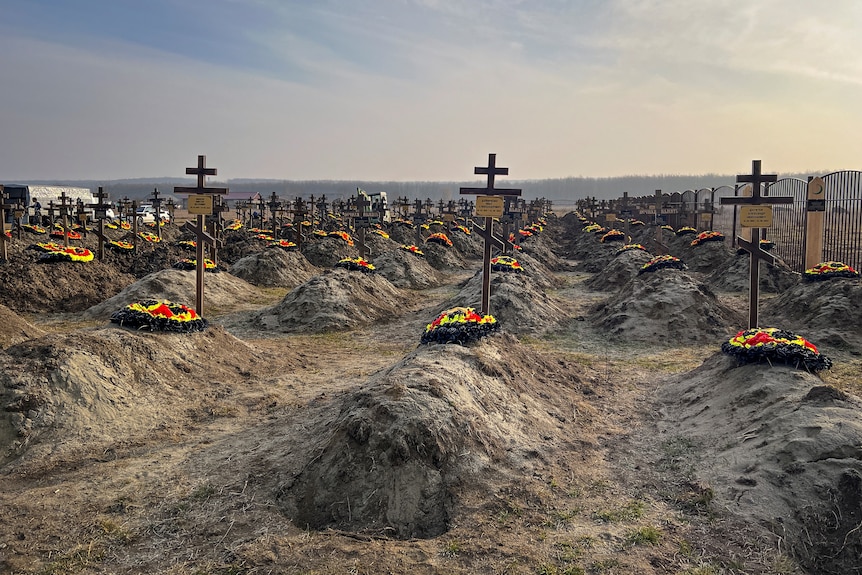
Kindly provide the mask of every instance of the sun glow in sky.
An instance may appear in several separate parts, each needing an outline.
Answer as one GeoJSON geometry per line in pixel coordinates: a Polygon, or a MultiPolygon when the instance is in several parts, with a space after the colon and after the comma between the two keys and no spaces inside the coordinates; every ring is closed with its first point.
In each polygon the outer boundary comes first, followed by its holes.
{"type": "Polygon", "coordinates": [[[105,179],[183,175],[201,153],[219,170],[218,179],[239,178],[467,181],[492,151],[514,179],[641,174],[747,173],[754,158],[770,173],[862,168],[862,1],[845,0],[359,0],[0,0],[0,181],[35,179],[105,179]]]}

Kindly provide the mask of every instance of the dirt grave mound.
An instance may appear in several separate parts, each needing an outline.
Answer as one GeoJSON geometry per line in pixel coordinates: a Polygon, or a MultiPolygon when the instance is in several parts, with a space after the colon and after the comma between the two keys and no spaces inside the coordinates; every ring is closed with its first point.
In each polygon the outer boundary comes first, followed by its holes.
{"type": "Polygon", "coordinates": [[[324,237],[312,240],[302,245],[302,253],[311,264],[322,269],[330,269],[342,259],[350,257],[357,257],[359,253],[356,247],[348,245],[342,238],[334,237],[324,237]]]}
{"type": "MultiPolygon", "coordinates": [[[[500,324],[501,328],[513,334],[537,334],[542,333],[556,326],[568,317],[559,305],[525,273],[501,272],[492,272],[490,286],[490,295],[489,302],[490,312],[500,324]]],[[[457,296],[447,302],[440,311],[454,307],[470,307],[480,310],[482,299],[482,272],[479,271],[465,283],[457,296]]]]}
{"type": "Polygon", "coordinates": [[[593,273],[601,272],[605,267],[614,257],[616,250],[623,245],[618,242],[605,243],[601,243],[598,238],[594,238],[594,241],[587,242],[581,244],[582,248],[573,252],[572,257],[578,261],[574,268],[578,271],[593,273]]]}
{"type": "MultiPolygon", "coordinates": [[[[109,319],[112,313],[133,302],[150,299],[165,300],[194,307],[196,298],[196,271],[187,271],[175,269],[166,269],[151,274],[130,285],[114,296],[85,310],[83,317],[109,319]]],[[[204,298],[205,306],[210,307],[231,308],[259,297],[260,293],[254,286],[241,279],[224,272],[218,273],[207,273],[205,277],[204,298]]]]}
{"type": "Polygon", "coordinates": [[[584,282],[585,286],[594,291],[606,291],[619,289],[637,276],[640,269],[653,257],[649,252],[638,249],[629,249],[613,257],[601,271],[595,274],[584,282]]]}
{"type": "Polygon", "coordinates": [[[858,353],[862,351],[862,280],[850,278],[838,278],[821,281],[802,281],[777,296],[764,305],[760,315],[765,320],[773,325],[799,332],[803,331],[818,340],[837,348],[846,349],[858,353]]]}
{"type": "Polygon", "coordinates": [[[122,289],[135,281],[135,277],[119,271],[112,263],[95,260],[88,262],[60,262],[38,263],[39,252],[27,250],[8,260],[0,269],[0,305],[4,305],[17,312],[43,313],[48,312],[79,312],[118,293],[122,289]]]}
{"type": "Polygon", "coordinates": [[[736,257],[736,253],[730,246],[728,240],[722,241],[708,241],[692,247],[689,242],[697,236],[687,234],[684,241],[671,249],[671,253],[685,262],[690,272],[701,273],[710,273],[717,269],[726,269],[736,257]]]}
{"type": "Polygon", "coordinates": [[[446,232],[454,246],[465,258],[481,258],[483,253],[483,240],[477,233],[473,232],[468,234],[461,230],[457,229],[446,232]]]}
{"type": "Polygon", "coordinates": [[[395,318],[402,313],[404,305],[408,303],[409,296],[394,286],[382,274],[334,269],[325,272],[296,287],[279,304],[262,310],[251,318],[252,325],[261,329],[283,332],[293,332],[300,331],[314,333],[347,329],[385,319],[395,318]]]}
{"type": "Polygon", "coordinates": [[[514,257],[522,267],[522,271],[517,273],[526,274],[537,288],[544,290],[561,287],[565,282],[553,272],[543,263],[532,255],[521,251],[517,251],[509,257],[514,257]]]}
{"type": "Polygon", "coordinates": [[[426,260],[432,268],[442,271],[446,271],[454,269],[463,269],[467,265],[464,256],[453,246],[446,246],[431,242],[426,242],[419,246],[420,250],[425,254],[426,260]]]}
{"type": "Polygon", "coordinates": [[[512,336],[503,335],[484,338],[476,346],[442,345],[420,346],[396,364],[372,376],[363,386],[339,400],[341,409],[334,421],[318,422],[317,444],[300,469],[282,469],[277,496],[279,505],[297,526],[382,534],[403,538],[429,538],[447,532],[460,496],[469,491],[494,491],[488,484],[498,478],[532,474],[532,461],[578,440],[578,429],[570,424],[580,380],[574,370],[545,359],[518,343],[512,336]]]}
{"type": "Polygon", "coordinates": [[[772,530],[810,573],[842,575],[857,571],[862,550],[862,421],[862,401],[826,385],[817,376],[785,366],[753,365],[737,366],[735,359],[720,353],[706,360],[702,366],[665,384],[658,393],[664,419],[658,423],[666,443],[679,453],[689,452],[699,480],[707,483],[719,506],[772,530]]]}
{"type": "Polygon", "coordinates": [[[675,345],[713,341],[738,330],[738,326],[743,325],[743,318],[740,313],[719,302],[714,293],[706,285],[695,282],[686,272],[674,269],[660,269],[636,276],[608,300],[598,305],[589,316],[592,325],[606,333],[610,338],[668,345],[675,345]]]}
{"type": "Polygon", "coordinates": [[[144,333],[113,327],[50,335],[9,347],[0,356],[0,406],[0,460],[8,467],[47,467],[81,457],[104,457],[109,450],[125,448],[159,434],[169,434],[189,419],[192,407],[201,409],[221,403],[215,399],[223,381],[250,376],[249,369],[258,358],[251,347],[217,327],[196,334],[144,333]]]}
{"type": "Polygon", "coordinates": [[[422,289],[438,286],[444,281],[440,272],[430,266],[424,257],[410,253],[405,250],[398,248],[386,252],[374,257],[372,261],[378,273],[384,277],[397,288],[422,289]]]}
{"type": "MultiPolygon", "coordinates": [[[[226,267],[231,267],[239,261],[246,257],[261,253],[267,249],[267,240],[262,240],[246,230],[242,229],[234,231],[228,231],[224,236],[224,244],[218,251],[219,259],[219,263],[226,267]]],[[[192,235],[186,239],[194,239],[192,235]]]]}
{"type": "Polygon", "coordinates": [[[15,344],[42,336],[45,332],[20,317],[6,306],[0,305],[0,349],[4,349],[15,344]]]}
{"type": "MultiPolygon", "coordinates": [[[[750,284],[750,256],[746,254],[738,254],[726,260],[708,276],[705,280],[713,290],[724,292],[748,292],[750,284]]],[[[774,265],[761,262],[759,270],[759,285],[762,292],[781,293],[798,283],[801,279],[800,274],[794,272],[782,264],[774,265]]]]}
{"type": "Polygon", "coordinates": [[[306,281],[321,271],[310,263],[299,251],[286,251],[281,248],[273,247],[245,256],[234,263],[229,270],[231,274],[253,285],[265,287],[285,287],[292,288],[306,281]]]}
{"type": "Polygon", "coordinates": [[[529,237],[519,243],[522,249],[520,253],[528,255],[551,271],[571,271],[572,266],[560,257],[555,250],[559,249],[555,242],[544,233],[529,237]]]}

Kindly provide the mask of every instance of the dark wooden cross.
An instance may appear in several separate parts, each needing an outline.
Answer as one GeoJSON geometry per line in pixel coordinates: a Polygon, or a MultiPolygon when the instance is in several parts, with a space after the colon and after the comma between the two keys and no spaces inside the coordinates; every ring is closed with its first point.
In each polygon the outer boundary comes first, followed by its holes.
{"type": "Polygon", "coordinates": [[[220,195],[213,198],[213,211],[212,215],[205,216],[205,220],[208,224],[209,232],[215,239],[214,243],[209,244],[210,258],[216,266],[218,264],[218,258],[219,248],[224,245],[223,235],[224,231],[224,219],[223,214],[230,210],[228,206],[222,199],[220,195]]]}
{"type": "Polygon", "coordinates": [[[655,191],[655,219],[656,231],[655,242],[657,246],[656,250],[657,254],[667,254],[669,250],[667,245],[663,243],[662,232],[663,218],[662,214],[664,201],[665,199],[660,188],[655,191]]]}
{"type": "Polygon", "coordinates": [[[93,230],[99,240],[97,252],[97,256],[100,261],[103,260],[105,255],[104,246],[108,239],[104,231],[104,222],[107,217],[107,210],[111,205],[105,202],[109,195],[103,191],[103,187],[99,185],[96,196],[97,202],[94,204],[90,204],[87,206],[94,209],[94,217],[99,225],[93,230]]]}
{"type": "Polygon", "coordinates": [[[298,251],[302,250],[303,242],[302,244],[303,237],[302,222],[306,215],[306,209],[304,200],[301,197],[297,196],[294,201],[292,210],[293,214],[293,220],[295,235],[295,241],[298,251]]]}
{"type": "MultiPolygon", "coordinates": [[[[794,200],[793,196],[775,197],[769,197],[766,193],[769,183],[777,181],[777,174],[761,174],[761,160],[752,160],[752,174],[737,176],[737,183],[750,183],[752,188],[752,196],[744,197],[721,197],[720,201],[722,205],[763,206],[769,210],[768,219],[771,220],[771,204],[792,204],[794,200]],[[764,183],[764,195],[761,195],[761,187],[764,183]]],[[[750,253],[749,329],[758,327],[759,265],[761,259],[775,265],[777,257],[759,247],[760,227],[769,227],[753,225],[751,229],[750,242],[741,237],[737,238],[738,245],[750,253]]]]}
{"type": "Polygon", "coordinates": [[[69,245],[69,235],[70,227],[68,217],[69,219],[69,214],[72,204],[72,198],[66,196],[64,189],[58,199],[60,200],[60,212],[62,219],[64,245],[67,249],[69,245]]]}
{"type": "Polygon", "coordinates": [[[15,208],[15,205],[7,203],[8,195],[5,191],[5,187],[0,184],[0,255],[3,261],[8,261],[8,250],[7,243],[9,240],[6,235],[6,212],[15,208]]]}
{"type": "Polygon", "coordinates": [[[151,202],[155,213],[154,214],[155,218],[154,220],[156,231],[157,237],[161,240],[162,237],[161,232],[161,207],[163,202],[163,198],[161,198],[157,188],[154,188],[153,193],[151,197],[151,202]]]}
{"type": "MultiPolygon", "coordinates": [[[[206,232],[204,214],[196,214],[196,224],[186,223],[182,228],[196,234],[196,312],[203,317],[204,285],[205,260],[204,253],[204,244],[216,245],[216,238],[206,232]]],[[[186,168],[186,175],[196,175],[198,184],[194,187],[175,187],[173,193],[194,195],[223,195],[228,193],[228,188],[207,188],[205,184],[206,175],[217,175],[217,168],[206,168],[206,155],[199,155],[197,166],[192,168],[186,168]]]]}
{"type": "MultiPolygon", "coordinates": [[[[481,315],[489,314],[491,258],[492,246],[502,249],[504,243],[493,235],[493,217],[485,217],[484,227],[474,226],[478,230],[484,241],[482,296],[481,315]]],[[[521,189],[503,189],[495,187],[495,176],[500,175],[508,175],[508,168],[496,167],[496,154],[490,153],[488,157],[488,165],[484,167],[474,167],[474,174],[487,176],[486,186],[482,188],[460,188],[460,194],[470,194],[480,196],[521,196],[521,189]]]]}
{"type": "Polygon", "coordinates": [[[630,225],[632,217],[632,212],[629,200],[628,192],[624,192],[622,198],[618,203],[620,219],[623,219],[624,224],[625,242],[629,242],[630,232],[630,225]]]}
{"type": "Polygon", "coordinates": [[[272,231],[273,237],[277,239],[280,237],[278,227],[277,214],[277,210],[282,206],[280,199],[273,190],[268,204],[272,217],[271,223],[272,225],[272,231]]]}
{"type": "Polygon", "coordinates": [[[260,197],[257,203],[257,209],[259,216],[260,222],[255,222],[253,217],[252,220],[252,227],[258,227],[263,228],[265,217],[264,219],[264,215],[266,210],[266,202],[264,198],[260,197]]]}
{"type": "Polygon", "coordinates": [[[423,204],[421,200],[417,198],[413,203],[414,211],[412,218],[415,231],[415,244],[420,247],[424,241],[424,236],[422,230],[422,224],[425,219],[423,213],[423,204]]]}

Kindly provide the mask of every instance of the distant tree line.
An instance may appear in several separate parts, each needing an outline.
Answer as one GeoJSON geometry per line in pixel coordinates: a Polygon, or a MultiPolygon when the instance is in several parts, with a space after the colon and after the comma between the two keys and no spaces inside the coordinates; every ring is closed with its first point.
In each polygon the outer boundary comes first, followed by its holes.
{"type": "MultiPolygon", "coordinates": [[[[708,188],[735,184],[736,175],[718,174],[698,175],[637,175],[601,178],[583,177],[531,180],[510,180],[502,177],[497,180],[497,186],[503,188],[521,188],[524,199],[545,198],[556,202],[569,203],[581,198],[616,199],[626,192],[632,197],[651,195],[658,189],[668,193],[693,189],[708,188]]],[[[386,191],[391,202],[400,197],[439,200],[458,200],[460,187],[477,187],[477,180],[456,182],[419,181],[409,182],[383,181],[311,180],[304,181],[282,180],[234,179],[225,182],[209,181],[208,185],[214,187],[229,187],[232,192],[256,192],[267,198],[274,193],[282,199],[313,195],[317,198],[323,195],[332,200],[345,199],[355,194],[357,187],[369,192],[386,191]]],[[[162,197],[171,197],[174,186],[194,186],[194,180],[177,178],[140,178],[132,180],[97,181],[86,180],[74,181],[35,181],[15,183],[89,187],[94,191],[102,185],[112,201],[128,197],[140,201],[151,195],[155,187],[162,197]]],[[[779,178],[792,177],[804,178],[820,172],[809,174],[779,174],[779,178]]]]}

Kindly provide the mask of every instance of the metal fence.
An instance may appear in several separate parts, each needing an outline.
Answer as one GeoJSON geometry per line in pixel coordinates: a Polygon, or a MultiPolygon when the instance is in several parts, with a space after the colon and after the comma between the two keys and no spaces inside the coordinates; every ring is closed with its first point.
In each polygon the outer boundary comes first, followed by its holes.
{"type": "MultiPolygon", "coordinates": [[[[862,271],[862,171],[840,171],[821,176],[825,183],[826,209],[824,218],[823,261],[840,261],[862,271]]],[[[737,236],[742,234],[735,205],[721,205],[721,198],[737,196],[742,188],[741,184],[662,194],[661,218],[675,229],[685,226],[692,226],[702,231],[709,229],[722,232],[735,247],[737,236]]],[[[761,232],[761,237],[772,241],[776,244],[772,252],[786,262],[794,271],[803,272],[805,268],[807,200],[808,181],[796,178],[785,178],[772,183],[764,192],[764,196],[793,196],[793,204],[777,204],[772,206],[774,224],[761,232]]],[[[651,213],[656,210],[655,196],[628,198],[641,211],[641,215],[652,221],[651,213]]]]}

